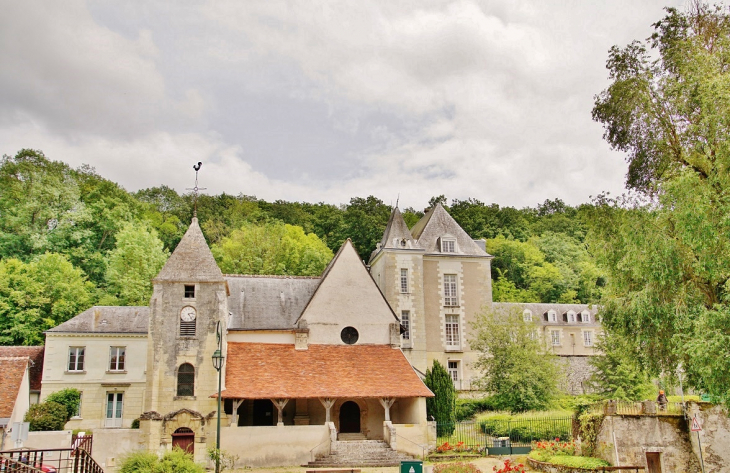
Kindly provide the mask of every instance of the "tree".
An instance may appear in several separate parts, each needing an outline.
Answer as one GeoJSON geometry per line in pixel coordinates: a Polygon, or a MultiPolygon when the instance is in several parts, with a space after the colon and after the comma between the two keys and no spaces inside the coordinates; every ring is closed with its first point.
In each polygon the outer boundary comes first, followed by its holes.
{"type": "Polygon", "coordinates": [[[426,402],[427,408],[427,416],[437,422],[437,436],[447,436],[452,434],[455,428],[456,417],[455,412],[456,394],[452,378],[444,367],[440,364],[438,360],[434,360],[432,369],[427,369],[425,375],[424,382],[429,389],[434,393],[434,397],[427,398],[426,402]]]}
{"type": "Polygon", "coordinates": [[[56,402],[50,401],[31,405],[24,417],[24,421],[30,423],[29,428],[30,431],[54,431],[63,430],[67,420],[67,410],[65,406],[56,402]]]}
{"type": "Polygon", "coordinates": [[[484,374],[479,383],[482,388],[493,394],[493,399],[497,408],[517,412],[545,408],[556,395],[558,391],[557,387],[562,375],[557,363],[557,357],[548,350],[545,344],[541,341],[534,323],[524,321],[520,309],[511,309],[499,312],[487,307],[478,315],[473,327],[473,336],[469,341],[471,348],[479,354],[474,366],[484,374]]]}
{"type": "Polygon", "coordinates": [[[603,312],[603,324],[608,332],[629,342],[642,367],[654,376],[664,372],[674,372],[681,362],[691,385],[729,402],[730,367],[721,361],[730,358],[728,342],[730,290],[730,220],[730,201],[727,196],[730,178],[730,16],[721,8],[694,2],[685,13],[669,8],[665,17],[654,25],[655,31],[649,40],[611,49],[607,65],[612,84],[597,97],[592,117],[605,125],[604,137],[614,149],[628,153],[627,185],[638,194],[615,198],[599,195],[590,214],[589,247],[609,276],[603,312]]]}
{"type": "Polygon", "coordinates": [[[162,241],[157,238],[156,231],[150,228],[147,224],[138,222],[127,224],[116,236],[117,243],[116,248],[109,253],[106,272],[107,294],[103,301],[104,305],[148,305],[152,292],[152,285],[151,281],[159,272],[169,256],[168,252],[164,250],[162,241]]]}
{"type": "Polygon", "coordinates": [[[314,233],[305,234],[301,227],[278,223],[268,223],[260,225],[246,223],[240,229],[233,231],[229,237],[224,237],[219,244],[214,244],[211,249],[223,273],[242,274],[301,275],[320,275],[334,255],[331,251],[314,233]]]}
{"type": "Polygon", "coordinates": [[[596,392],[606,399],[616,399],[630,401],[638,401],[653,398],[656,390],[649,377],[641,366],[635,352],[636,348],[620,337],[606,333],[599,340],[596,346],[600,354],[589,358],[589,364],[595,369],[588,382],[596,392]]]}
{"type": "Polygon", "coordinates": [[[74,388],[67,388],[52,393],[46,397],[45,402],[54,402],[63,405],[65,408],[67,413],[66,418],[66,422],[77,413],[81,399],[81,395],[80,391],[74,388]]]}
{"type": "Polygon", "coordinates": [[[0,345],[39,345],[44,343],[43,332],[73,317],[89,307],[94,301],[94,285],[88,281],[80,270],[76,268],[62,255],[47,253],[28,263],[12,258],[0,260],[0,345]]]}

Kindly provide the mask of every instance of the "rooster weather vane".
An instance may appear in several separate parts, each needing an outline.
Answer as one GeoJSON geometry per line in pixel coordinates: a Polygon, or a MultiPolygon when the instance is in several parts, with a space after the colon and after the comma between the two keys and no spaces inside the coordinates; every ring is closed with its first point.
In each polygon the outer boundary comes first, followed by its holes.
{"type": "Polygon", "coordinates": [[[202,165],[202,162],[198,162],[198,163],[192,166],[195,171],[195,185],[193,188],[189,188],[185,189],[193,191],[194,209],[194,213],[193,217],[197,219],[197,203],[199,191],[208,189],[206,188],[198,187],[198,173],[202,165]]]}

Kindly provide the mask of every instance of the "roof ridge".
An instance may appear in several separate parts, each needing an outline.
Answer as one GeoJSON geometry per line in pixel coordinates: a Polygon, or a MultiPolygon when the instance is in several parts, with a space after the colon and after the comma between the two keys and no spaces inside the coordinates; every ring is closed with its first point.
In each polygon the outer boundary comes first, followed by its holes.
{"type": "Polygon", "coordinates": [[[312,276],[290,275],[268,275],[246,274],[228,274],[224,273],[222,277],[237,278],[258,278],[265,279],[263,278],[280,279],[321,279],[323,276],[312,276]]]}

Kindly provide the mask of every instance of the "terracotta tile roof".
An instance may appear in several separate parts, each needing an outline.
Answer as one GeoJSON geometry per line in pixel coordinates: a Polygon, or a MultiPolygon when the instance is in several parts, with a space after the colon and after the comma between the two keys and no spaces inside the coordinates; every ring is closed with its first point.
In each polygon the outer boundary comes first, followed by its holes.
{"type": "Polygon", "coordinates": [[[18,395],[24,373],[28,363],[28,356],[24,357],[0,357],[0,379],[2,379],[2,389],[0,389],[0,418],[11,418],[16,399],[18,395]]]}
{"type": "Polygon", "coordinates": [[[424,385],[401,351],[386,345],[310,345],[307,350],[295,350],[294,345],[287,344],[239,343],[230,342],[227,346],[226,387],[222,394],[222,398],[255,399],[277,398],[358,397],[433,397],[431,391],[424,385]]]}
{"type": "Polygon", "coordinates": [[[44,346],[0,346],[0,357],[30,357],[31,365],[29,373],[30,379],[30,391],[40,391],[42,378],[44,357],[44,346]]]}

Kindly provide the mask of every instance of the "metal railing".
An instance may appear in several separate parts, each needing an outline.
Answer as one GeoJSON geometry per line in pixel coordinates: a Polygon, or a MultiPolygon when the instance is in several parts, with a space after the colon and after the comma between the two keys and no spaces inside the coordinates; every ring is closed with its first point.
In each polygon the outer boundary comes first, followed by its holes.
{"type": "Polygon", "coordinates": [[[504,454],[527,453],[531,450],[531,446],[534,441],[561,439],[569,441],[572,437],[572,417],[567,416],[554,418],[495,418],[453,423],[437,423],[437,445],[447,451],[451,450],[461,452],[479,452],[485,454],[504,454]]]}
{"type": "Polygon", "coordinates": [[[33,449],[23,448],[21,449],[0,451],[0,471],[6,472],[35,473],[41,472],[46,473],[104,473],[102,469],[85,449],[81,448],[41,449],[33,449]]]}
{"type": "Polygon", "coordinates": [[[669,402],[662,404],[652,401],[637,402],[616,400],[600,401],[589,408],[589,412],[598,414],[613,415],[646,416],[682,416],[684,413],[684,404],[680,402],[669,402]]]}

